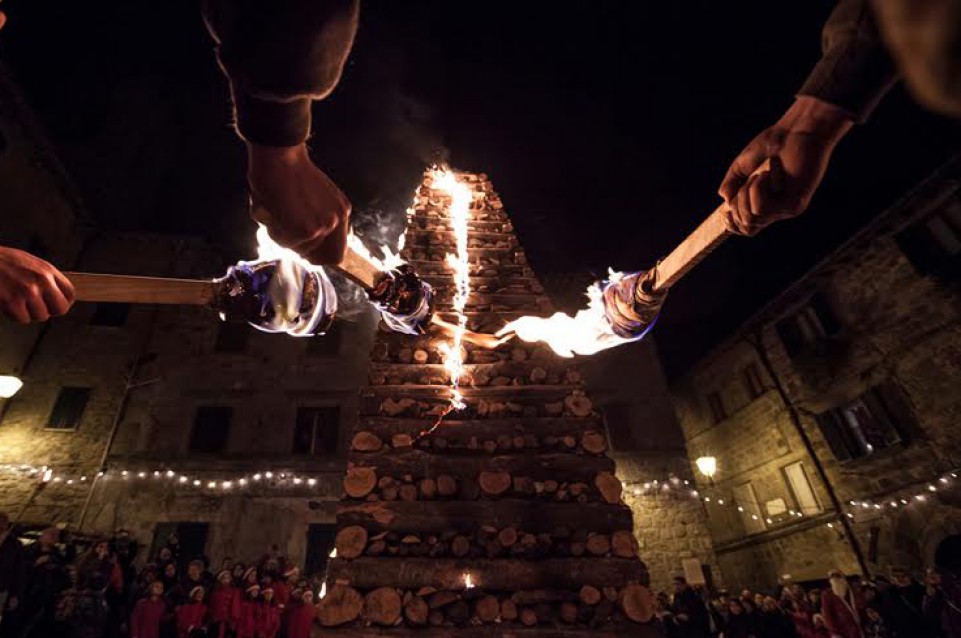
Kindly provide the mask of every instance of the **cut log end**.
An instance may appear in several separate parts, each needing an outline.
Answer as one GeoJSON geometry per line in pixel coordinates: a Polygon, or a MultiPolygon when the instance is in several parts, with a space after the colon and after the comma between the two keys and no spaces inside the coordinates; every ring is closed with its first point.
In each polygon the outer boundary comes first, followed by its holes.
{"type": "Polygon", "coordinates": [[[392,626],[397,623],[401,615],[402,609],[401,597],[397,590],[389,587],[382,587],[372,591],[364,598],[363,611],[363,616],[365,620],[371,623],[383,626],[392,626]]]}
{"type": "Polygon", "coordinates": [[[366,529],[355,525],[342,528],[337,534],[335,538],[335,546],[338,557],[349,559],[355,558],[361,555],[366,547],[368,539],[368,533],[366,529]]]}
{"type": "Polygon", "coordinates": [[[317,606],[317,621],[324,627],[334,627],[352,622],[359,617],[364,605],[364,600],[360,593],[354,589],[344,585],[334,584],[317,606]]]}
{"type": "Polygon", "coordinates": [[[376,473],[372,468],[362,467],[355,467],[349,469],[343,482],[344,491],[350,498],[363,498],[372,492],[377,483],[377,477],[376,473]]]}

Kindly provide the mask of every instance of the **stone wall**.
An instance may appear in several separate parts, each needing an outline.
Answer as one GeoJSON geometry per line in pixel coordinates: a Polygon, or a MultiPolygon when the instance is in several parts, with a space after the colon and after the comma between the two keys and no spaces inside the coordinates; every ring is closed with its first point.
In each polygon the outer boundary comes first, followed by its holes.
{"type": "Polygon", "coordinates": [[[859,567],[849,541],[840,537],[840,517],[849,515],[870,572],[883,572],[897,563],[918,570],[931,563],[937,542],[957,529],[957,513],[948,502],[956,498],[954,487],[937,479],[961,464],[961,438],[956,427],[961,407],[961,300],[956,285],[919,273],[897,240],[907,230],[960,204],[957,162],[942,169],[768,306],[733,337],[692,368],[671,390],[692,461],[703,454],[718,457],[719,469],[713,486],[699,478],[707,503],[718,556],[727,577],[744,585],[773,586],[776,576],[789,573],[797,579],[821,578],[832,565],[856,572],[859,567]],[[885,407],[902,431],[902,441],[852,460],[837,460],[817,423],[817,416],[850,403],[878,386],[886,389],[885,407]],[[764,505],[779,498],[796,510],[800,503],[785,478],[783,467],[801,461],[821,510],[764,522],[763,529],[747,533],[741,514],[730,506],[735,487],[751,483],[765,519],[764,505]],[[777,324],[810,308],[817,295],[839,325],[803,351],[789,354],[777,324]],[[792,403],[829,484],[833,486],[842,507],[837,511],[788,411],[792,403]],[[755,397],[743,372],[752,363],[759,372],[764,387],[755,397]],[[928,497],[904,507],[899,498],[921,491],[928,497]],[[715,415],[707,398],[714,393],[722,401],[724,414],[715,415]],[[787,402],[774,388],[772,371],[785,387],[787,402]],[[771,363],[768,369],[757,347],[771,363]],[[933,480],[937,492],[926,492],[933,480]],[[728,497],[724,507],[716,499],[728,497]]]}

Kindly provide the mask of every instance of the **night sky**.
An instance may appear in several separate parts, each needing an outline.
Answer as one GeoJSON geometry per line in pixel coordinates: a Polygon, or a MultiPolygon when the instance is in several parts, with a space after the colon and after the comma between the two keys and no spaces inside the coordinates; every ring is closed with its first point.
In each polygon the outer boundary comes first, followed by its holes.
{"type": "MultiPolygon", "coordinates": [[[[631,271],[650,266],[716,206],[717,187],[731,159],[758,131],[777,120],[819,55],[820,29],[832,2],[434,2],[371,0],[364,2],[358,39],[339,89],[316,109],[312,154],[352,199],[358,219],[402,215],[426,161],[445,156],[454,168],[487,172],[502,196],[533,266],[540,273],[604,273],[608,266],[631,271]]],[[[6,0],[10,21],[0,38],[0,55],[19,81],[80,188],[90,213],[104,227],[199,234],[229,245],[238,258],[250,256],[252,227],[245,217],[243,148],[228,126],[228,96],[195,2],[6,0]]],[[[673,291],[657,330],[657,342],[669,371],[677,372],[961,147],[959,125],[923,112],[897,89],[868,122],[845,139],[807,216],[766,231],[759,238],[731,240],[673,291]]]]}

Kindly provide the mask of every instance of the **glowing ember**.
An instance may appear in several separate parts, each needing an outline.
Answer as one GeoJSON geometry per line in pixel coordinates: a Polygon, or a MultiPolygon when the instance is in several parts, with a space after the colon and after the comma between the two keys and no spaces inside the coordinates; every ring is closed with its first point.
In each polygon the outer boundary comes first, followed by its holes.
{"type": "Polygon", "coordinates": [[[464,583],[465,589],[470,589],[474,587],[475,586],[469,573],[465,573],[464,576],[464,583]]]}
{"type": "Polygon", "coordinates": [[[610,270],[608,280],[592,284],[587,291],[588,307],[577,312],[574,317],[559,312],[548,318],[532,316],[524,316],[509,323],[495,334],[499,337],[506,337],[512,334],[527,342],[543,341],[549,345],[555,353],[563,357],[571,357],[575,354],[590,355],[603,350],[640,339],[643,334],[629,338],[620,336],[614,332],[605,310],[605,291],[619,282],[625,275],[610,270]]]}
{"type": "Polygon", "coordinates": [[[448,254],[446,260],[454,272],[455,292],[452,305],[457,320],[452,329],[451,342],[442,344],[440,348],[445,368],[449,373],[451,386],[450,409],[459,410],[466,407],[460,388],[460,380],[464,372],[463,350],[462,345],[468,319],[464,313],[470,293],[468,250],[468,229],[469,209],[472,198],[471,190],[467,185],[459,181],[451,171],[439,169],[433,172],[433,188],[446,192],[451,198],[449,209],[456,245],[457,254],[448,254]]]}

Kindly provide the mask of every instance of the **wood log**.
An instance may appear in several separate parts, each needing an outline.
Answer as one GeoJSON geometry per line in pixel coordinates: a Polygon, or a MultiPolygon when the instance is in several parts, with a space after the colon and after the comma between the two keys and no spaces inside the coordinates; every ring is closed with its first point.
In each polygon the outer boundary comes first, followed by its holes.
{"type": "Polygon", "coordinates": [[[429,358],[429,353],[422,349],[417,349],[413,351],[412,359],[414,363],[419,364],[426,364],[429,358]]]}
{"type": "Polygon", "coordinates": [[[533,609],[529,608],[525,608],[521,610],[520,619],[523,625],[530,627],[537,625],[538,621],[537,615],[533,609]]]}
{"type": "Polygon", "coordinates": [[[558,614],[561,621],[568,624],[573,624],[577,622],[579,609],[577,604],[569,601],[565,601],[561,603],[558,614]]]}
{"type": "Polygon", "coordinates": [[[475,604],[475,614],[480,621],[484,623],[491,623],[496,621],[500,615],[500,604],[497,598],[491,595],[486,595],[479,599],[475,604]]]}
{"type": "Polygon", "coordinates": [[[421,596],[413,596],[404,605],[403,613],[408,623],[414,626],[422,626],[427,624],[430,611],[426,602],[421,596]]]}
{"type": "Polygon", "coordinates": [[[467,556],[470,551],[471,545],[470,541],[466,536],[458,535],[451,540],[451,552],[454,556],[459,557],[467,556]]]}
{"type": "Polygon", "coordinates": [[[511,476],[509,472],[500,472],[484,471],[479,474],[478,483],[483,493],[492,496],[497,496],[505,493],[511,488],[512,484],[511,476]]]}
{"type": "Polygon", "coordinates": [[[533,384],[538,385],[544,382],[547,377],[547,371],[543,368],[538,366],[531,369],[529,376],[529,379],[533,384]]]}
{"type": "Polygon", "coordinates": [[[577,417],[588,417],[592,412],[592,403],[590,399],[583,394],[575,392],[565,397],[563,401],[566,411],[570,414],[577,417]]]}
{"type": "Polygon", "coordinates": [[[507,598],[500,602],[500,616],[502,620],[510,622],[516,620],[518,617],[518,609],[516,604],[511,599],[507,598]]]}
{"type": "Polygon", "coordinates": [[[653,618],[655,611],[655,599],[652,593],[644,586],[637,584],[629,584],[620,591],[619,605],[625,616],[634,621],[640,623],[647,623],[653,618]]]}
{"type": "MultiPolygon", "coordinates": [[[[447,418],[444,423],[445,436],[459,443],[475,436],[482,440],[506,435],[513,437],[516,433],[517,419],[511,418],[477,419],[459,419],[447,418]]],[[[530,434],[542,438],[550,436],[557,437],[569,434],[580,436],[586,431],[600,431],[601,425],[598,417],[579,418],[568,416],[566,417],[542,417],[523,422],[523,434],[530,434]]],[[[424,419],[414,418],[392,418],[380,416],[362,416],[358,428],[372,432],[383,440],[390,440],[394,434],[401,433],[415,435],[425,428],[424,419]]]]}
{"type": "Polygon", "coordinates": [[[544,588],[546,589],[541,589],[517,591],[511,595],[511,599],[516,605],[525,606],[535,605],[543,603],[556,603],[568,600],[576,600],[576,594],[568,590],[544,588]]]}
{"type": "Polygon", "coordinates": [[[326,596],[317,604],[317,621],[324,627],[336,627],[356,620],[360,615],[364,605],[364,600],[360,593],[351,587],[335,583],[327,592],[326,596]]]}
{"type": "Polygon", "coordinates": [[[443,625],[445,621],[445,617],[443,613],[439,610],[434,610],[429,613],[428,619],[428,623],[432,626],[438,626],[443,625]]]}
{"type": "MultiPolygon", "coordinates": [[[[646,570],[640,562],[613,558],[594,558],[590,560],[554,557],[534,561],[509,558],[486,559],[480,558],[471,560],[470,571],[475,581],[487,591],[510,590],[533,590],[543,588],[566,588],[574,591],[586,584],[598,587],[609,586],[618,587],[637,582],[646,570]]],[[[350,560],[330,559],[327,576],[335,581],[342,580],[361,590],[387,586],[403,589],[411,589],[423,586],[435,587],[441,590],[461,590],[464,584],[464,564],[462,559],[408,557],[404,561],[365,557],[350,560]]]]}
{"type": "Polygon", "coordinates": [[[433,594],[428,602],[430,609],[441,609],[459,599],[459,595],[451,591],[438,591],[433,594]]]}
{"type": "Polygon", "coordinates": [[[431,478],[424,478],[417,484],[421,499],[430,500],[436,497],[438,489],[436,481],[431,478]]]}
{"type": "Polygon", "coordinates": [[[452,496],[457,493],[457,483],[455,477],[445,474],[441,474],[436,478],[438,494],[442,496],[452,496]]]}
{"type": "Polygon", "coordinates": [[[340,529],[335,536],[335,547],[337,552],[337,556],[347,559],[356,558],[362,554],[367,545],[368,537],[368,533],[366,529],[360,526],[349,526],[340,529]]]}
{"type": "Polygon", "coordinates": [[[368,556],[378,556],[384,553],[386,549],[386,542],[383,540],[375,540],[370,543],[367,548],[365,552],[368,556]]]}
{"type": "Polygon", "coordinates": [[[458,599],[448,606],[445,612],[447,619],[456,626],[464,626],[470,619],[470,609],[468,605],[464,600],[458,599]]]}
{"type": "Polygon", "coordinates": [[[620,502],[622,490],[621,482],[611,472],[599,472],[595,478],[594,483],[603,498],[607,503],[616,504],[620,502]]]}
{"type": "Polygon", "coordinates": [[[592,606],[597,604],[601,601],[602,595],[600,591],[595,587],[588,585],[584,585],[579,592],[579,599],[585,604],[592,606]]]}
{"type": "Polygon", "coordinates": [[[392,435],[391,440],[391,444],[393,448],[406,448],[411,446],[413,442],[413,438],[410,434],[402,433],[397,433],[392,435]]]}
{"type": "Polygon", "coordinates": [[[581,447],[587,452],[593,454],[601,454],[606,451],[607,447],[606,439],[601,433],[594,431],[589,431],[584,433],[581,440],[581,447]]]}
{"type": "Polygon", "coordinates": [[[374,488],[377,482],[377,474],[372,468],[366,467],[353,467],[348,469],[346,476],[343,482],[345,493],[352,498],[362,498],[368,495],[374,488]]]}
{"type": "Polygon", "coordinates": [[[351,448],[356,451],[363,452],[371,452],[380,450],[383,446],[381,439],[376,435],[371,432],[365,431],[360,431],[355,434],[351,442],[351,448]]]}
{"type": "Polygon", "coordinates": [[[603,534],[594,534],[589,536],[586,544],[586,548],[589,553],[595,556],[604,556],[610,551],[611,547],[609,537],[603,534]]]}
{"type": "Polygon", "coordinates": [[[389,486],[382,489],[381,491],[381,495],[384,501],[396,501],[399,496],[399,487],[395,484],[390,484],[389,486]]]}
{"type": "Polygon", "coordinates": [[[498,540],[501,546],[505,548],[510,548],[518,541],[518,534],[516,528],[512,527],[505,527],[498,534],[498,540]]]}
{"type": "Polygon", "coordinates": [[[617,588],[612,586],[604,586],[602,589],[602,593],[605,599],[611,602],[617,602],[619,597],[619,593],[617,588]]]}
{"type": "Polygon", "coordinates": [[[363,614],[364,621],[383,626],[393,626],[401,616],[402,608],[401,598],[396,589],[389,587],[381,587],[370,592],[364,597],[363,614]]]}
{"type": "Polygon", "coordinates": [[[417,486],[405,483],[399,487],[399,496],[402,501],[409,502],[417,501],[418,491],[417,486]]]}
{"type": "Polygon", "coordinates": [[[632,532],[624,530],[619,530],[612,534],[611,539],[612,555],[621,558],[632,558],[637,555],[638,544],[636,538],[632,532]]]}
{"type": "Polygon", "coordinates": [[[477,476],[477,472],[505,472],[512,475],[527,476],[535,480],[550,480],[562,475],[568,482],[591,481],[598,472],[614,472],[614,461],[604,456],[577,455],[564,452],[551,452],[535,455],[527,453],[502,454],[480,457],[472,455],[438,455],[440,438],[431,437],[433,452],[414,448],[396,449],[385,449],[379,452],[369,453],[354,461],[359,465],[374,468],[380,475],[399,476],[410,473],[420,476],[428,475],[438,477],[443,474],[460,477],[477,476]]]}
{"type": "Polygon", "coordinates": [[[371,356],[374,361],[386,361],[389,356],[389,349],[387,343],[379,341],[374,343],[371,353],[371,356]]]}

